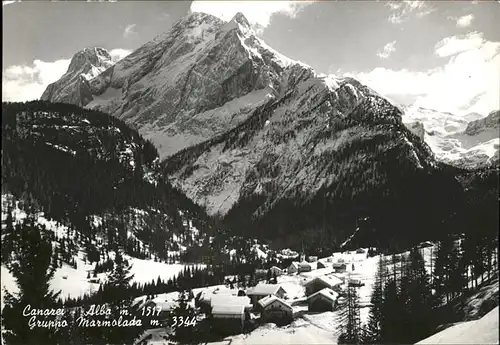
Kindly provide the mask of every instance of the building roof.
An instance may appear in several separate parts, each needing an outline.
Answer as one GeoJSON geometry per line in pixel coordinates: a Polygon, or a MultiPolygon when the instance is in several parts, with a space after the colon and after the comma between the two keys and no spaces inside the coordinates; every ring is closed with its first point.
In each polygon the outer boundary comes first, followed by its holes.
{"type": "Polygon", "coordinates": [[[277,293],[280,288],[282,288],[281,285],[275,284],[259,284],[254,287],[247,290],[247,295],[272,295],[277,293]]]}
{"type": "Polygon", "coordinates": [[[316,277],[305,284],[307,285],[311,284],[314,282],[321,282],[325,284],[330,287],[333,287],[342,284],[343,282],[342,280],[334,276],[319,276],[321,277],[316,277]]]}
{"type": "Polygon", "coordinates": [[[269,269],[272,270],[277,270],[282,271],[282,269],[276,266],[273,266],[269,269]]]}
{"type": "Polygon", "coordinates": [[[281,304],[288,308],[292,309],[292,308],[288,303],[281,299],[276,296],[271,295],[259,300],[258,304],[259,303],[263,309],[270,305],[274,302],[277,301],[281,304]]]}
{"type": "Polygon", "coordinates": [[[297,265],[300,267],[311,267],[311,264],[306,262],[302,262],[297,265]]]}
{"type": "Polygon", "coordinates": [[[246,307],[251,305],[250,300],[247,296],[237,296],[217,295],[213,295],[210,301],[211,306],[220,305],[235,305],[242,306],[246,307]]]}
{"type": "Polygon", "coordinates": [[[346,267],[346,264],[345,263],[337,262],[338,263],[333,263],[332,266],[333,268],[337,268],[346,267]]]}
{"type": "Polygon", "coordinates": [[[214,305],[212,309],[212,315],[237,315],[239,316],[244,314],[244,306],[240,305],[214,305]]]}
{"type": "Polygon", "coordinates": [[[319,291],[318,291],[307,298],[309,301],[311,298],[315,298],[317,296],[322,296],[332,301],[333,303],[338,298],[339,294],[331,289],[329,288],[325,288],[319,291]]]}
{"type": "Polygon", "coordinates": [[[236,296],[239,290],[235,289],[230,289],[224,286],[219,286],[214,289],[209,288],[205,289],[201,292],[200,299],[201,300],[209,302],[213,296],[236,296]]]}
{"type": "Polygon", "coordinates": [[[289,267],[294,266],[292,267],[298,268],[299,263],[297,262],[292,262],[289,267]]]}

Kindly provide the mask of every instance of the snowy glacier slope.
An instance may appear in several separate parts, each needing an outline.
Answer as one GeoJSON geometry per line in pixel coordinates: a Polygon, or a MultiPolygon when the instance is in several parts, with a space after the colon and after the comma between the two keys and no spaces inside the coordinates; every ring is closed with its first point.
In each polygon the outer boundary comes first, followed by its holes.
{"type": "Polygon", "coordinates": [[[411,107],[403,107],[404,114],[403,121],[409,128],[419,131],[418,124],[423,127],[418,134],[431,148],[437,158],[448,163],[472,167],[483,164],[498,162],[500,141],[499,122],[499,111],[493,112],[486,117],[473,113],[463,116],[410,106],[411,107]]]}

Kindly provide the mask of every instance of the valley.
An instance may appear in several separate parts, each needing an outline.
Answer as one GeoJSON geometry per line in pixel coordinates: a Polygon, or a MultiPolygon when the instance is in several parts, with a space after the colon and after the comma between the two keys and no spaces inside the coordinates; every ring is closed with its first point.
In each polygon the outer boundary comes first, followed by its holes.
{"type": "Polygon", "coordinates": [[[463,116],[412,106],[400,106],[352,77],[319,73],[309,65],[288,58],[265,43],[242,12],[227,21],[206,13],[192,12],[173,24],[172,28],[142,45],[117,62],[105,48],[88,47],[75,54],[61,78],[48,85],[38,101],[2,102],[2,247],[1,274],[2,340],[9,344],[131,344],[135,345],[208,344],[331,344],[490,342],[498,325],[498,272],[499,110],[493,110],[486,116],[474,112],[463,116]],[[66,326],[32,327],[21,312],[27,304],[39,309],[59,308],[65,312],[56,318],[45,317],[44,322],[65,322],[66,326]],[[107,326],[81,326],[81,316],[97,307],[106,312],[93,314],[91,320],[107,326]],[[108,326],[119,318],[136,320],[138,325],[108,326]]]}

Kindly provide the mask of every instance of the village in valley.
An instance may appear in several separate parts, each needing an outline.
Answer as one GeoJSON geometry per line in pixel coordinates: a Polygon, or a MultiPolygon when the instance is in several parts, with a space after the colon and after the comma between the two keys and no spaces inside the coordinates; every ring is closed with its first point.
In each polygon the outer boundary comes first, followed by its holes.
{"type": "MultiPolygon", "coordinates": [[[[356,288],[360,297],[359,304],[361,318],[366,319],[370,304],[370,295],[375,275],[378,257],[374,255],[374,248],[334,253],[330,257],[320,258],[285,250],[277,256],[281,257],[280,264],[264,269],[256,269],[253,287],[238,280],[238,276],[227,276],[225,285],[193,289],[187,302],[195,312],[198,323],[206,323],[214,339],[235,336],[246,337],[250,333],[255,334],[270,327],[283,331],[291,331],[294,338],[300,342],[299,332],[305,330],[317,341],[321,341],[316,331],[325,333],[324,341],[328,343],[335,331],[335,325],[341,333],[342,320],[345,316],[346,291],[349,286],[356,288]],[[299,329],[293,327],[302,323],[307,327],[299,329]]],[[[139,310],[150,307],[161,309],[164,315],[163,324],[167,329],[172,325],[168,316],[178,304],[178,293],[174,292],[152,296],[142,296],[134,300],[134,306],[139,310]]],[[[145,345],[165,332],[164,328],[147,330],[142,339],[145,345]]]]}

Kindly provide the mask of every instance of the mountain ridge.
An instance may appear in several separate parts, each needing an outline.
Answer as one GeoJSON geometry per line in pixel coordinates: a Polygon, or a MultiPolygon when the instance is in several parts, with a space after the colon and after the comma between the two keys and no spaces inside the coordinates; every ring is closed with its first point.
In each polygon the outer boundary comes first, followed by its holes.
{"type": "Polygon", "coordinates": [[[358,243],[370,243],[374,241],[412,241],[460,229],[460,220],[470,214],[456,215],[465,202],[464,188],[456,178],[460,171],[440,162],[422,137],[406,128],[403,110],[353,78],[316,73],[310,66],[288,59],[268,46],[253,33],[243,15],[238,15],[226,23],[210,15],[193,13],[179,21],[170,31],[155,38],[92,80],[96,93],[86,107],[104,111],[123,120],[153,142],[161,153],[163,173],[194,202],[203,207],[234,234],[275,240],[286,235],[288,245],[297,245],[305,240],[316,244],[328,242],[334,247],[351,235],[361,219],[370,219],[370,225],[357,233],[358,243]],[[408,218],[411,224],[401,233],[400,227],[408,218]],[[426,214],[427,220],[420,219],[419,214],[426,214]]]}
{"type": "Polygon", "coordinates": [[[195,205],[179,191],[172,187],[161,173],[157,151],[153,145],[120,120],[105,114],[67,104],[55,104],[42,101],[25,103],[2,103],[2,194],[11,194],[13,200],[21,201],[25,206],[44,213],[46,218],[58,221],[79,232],[83,238],[96,240],[96,236],[112,247],[118,241],[127,252],[138,257],[153,254],[158,258],[166,259],[172,248],[187,247],[195,251],[210,229],[209,219],[201,208],[195,205]],[[141,252],[137,248],[137,243],[141,243],[141,252]]]}

